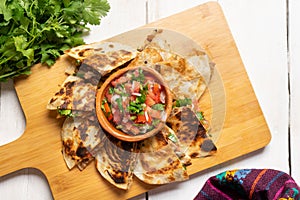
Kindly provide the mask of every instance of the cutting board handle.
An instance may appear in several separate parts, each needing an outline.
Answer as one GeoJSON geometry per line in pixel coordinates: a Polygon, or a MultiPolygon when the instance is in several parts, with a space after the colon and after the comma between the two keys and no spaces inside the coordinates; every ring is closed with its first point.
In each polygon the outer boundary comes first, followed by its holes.
{"type": "Polygon", "coordinates": [[[0,146],[0,159],[1,157],[0,166],[0,176],[2,176],[13,172],[24,168],[32,167],[29,161],[31,161],[31,155],[30,151],[32,151],[33,150],[32,145],[33,147],[32,142],[26,142],[28,137],[26,136],[29,135],[25,133],[27,132],[25,129],[25,131],[21,137],[7,144],[0,146]]]}

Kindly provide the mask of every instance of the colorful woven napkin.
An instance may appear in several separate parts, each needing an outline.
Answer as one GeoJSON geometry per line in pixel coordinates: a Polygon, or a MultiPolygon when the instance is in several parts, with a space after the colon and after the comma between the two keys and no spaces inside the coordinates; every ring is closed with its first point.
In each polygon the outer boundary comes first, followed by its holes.
{"type": "Polygon", "coordinates": [[[299,187],[295,182],[292,177],[285,173],[280,171],[269,169],[244,169],[240,170],[233,170],[224,172],[210,178],[207,181],[203,187],[194,199],[195,200],[224,200],[242,200],[246,199],[265,200],[290,200],[294,199],[296,200],[300,200],[299,187]]]}

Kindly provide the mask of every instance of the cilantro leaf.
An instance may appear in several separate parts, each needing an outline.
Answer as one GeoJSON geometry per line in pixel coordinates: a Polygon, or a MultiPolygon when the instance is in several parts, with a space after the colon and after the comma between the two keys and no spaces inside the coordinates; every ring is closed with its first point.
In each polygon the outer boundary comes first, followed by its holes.
{"type": "Polygon", "coordinates": [[[96,16],[101,16],[101,17],[105,16],[107,11],[111,8],[110,7],[106,0],[85,0],[83,3],[83,8],[84,8],[82,13],[83,17],[83,19],[93,25],[97,25],[100,24],[100,18],[96,16]]]}
{"type": "Polygon", "coordinates": [[[154,104],[154,106],[153,104],[151,108],[155,110],[158,110],[163,111],[165,108],[164,104],[154,104]]]}

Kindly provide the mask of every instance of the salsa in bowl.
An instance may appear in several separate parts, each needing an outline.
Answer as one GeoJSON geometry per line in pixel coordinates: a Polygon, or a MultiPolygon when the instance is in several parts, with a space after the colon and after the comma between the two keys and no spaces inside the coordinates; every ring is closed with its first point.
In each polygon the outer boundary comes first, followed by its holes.
{"type": "Polygon", "coordinates": [[[152,136],[162,129],[166,120],[172,109],[172,95],[160,74],[152,68],[143,66],[136,67],[128,67],[120,70],[109,76],[97,92],[96,101],[96,111],[98,119],[102,127],[116,138],[127,141],[139,141],[152,136]]]}

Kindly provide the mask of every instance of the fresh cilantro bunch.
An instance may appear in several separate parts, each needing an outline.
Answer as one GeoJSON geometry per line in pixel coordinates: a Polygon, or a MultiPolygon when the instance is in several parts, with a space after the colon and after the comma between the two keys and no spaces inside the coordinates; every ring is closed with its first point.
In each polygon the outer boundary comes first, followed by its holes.
{"type": "Polygon", "coordinates": [[[82,35],[85,31],[89,31],[88,24],[96,25],[100,24],[101,17],[105,16],[110,8],[109,3],[105,0],[0,0],[0,81],[2,82],[8,79],[16,77],[23,74],[30,75],[30,69],[33,64],[42,63],[50,66],[54,64],[56,59],[67,49],[84,43],[82,35]]]}

